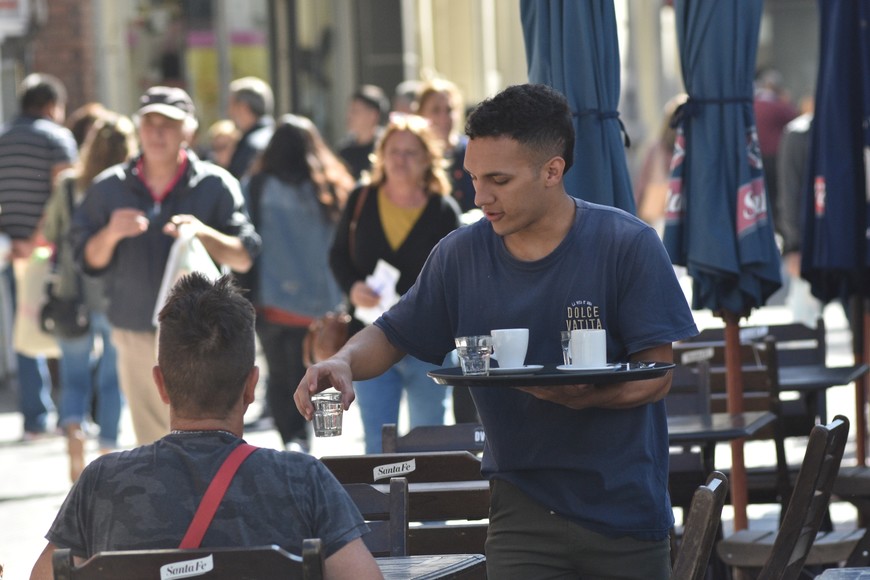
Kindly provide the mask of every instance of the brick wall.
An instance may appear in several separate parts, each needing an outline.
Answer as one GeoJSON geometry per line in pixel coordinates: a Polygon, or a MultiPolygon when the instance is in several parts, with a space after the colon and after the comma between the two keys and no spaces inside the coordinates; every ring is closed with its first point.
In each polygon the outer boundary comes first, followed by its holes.
{"type": "Polygon", "coordinates": [[[95,49],[93,2],[89,0],[50,0],[44,3],[47,8],[47,18],[38,28],[31,42],[32,70],[27,72],[39,72],[53,74],[63,81],[68,91],[67,113],[85,103],[96,100],[98,95],[94,53],[95,49]]]}

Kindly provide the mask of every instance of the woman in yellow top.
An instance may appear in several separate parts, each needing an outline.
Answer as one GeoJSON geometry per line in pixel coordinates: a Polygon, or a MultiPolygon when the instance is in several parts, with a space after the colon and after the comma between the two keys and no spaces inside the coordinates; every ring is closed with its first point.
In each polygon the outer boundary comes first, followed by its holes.
{"type": "MultiPolygon", "coordinates": [[[[378,307],[381,297],[365,280],[383,260],[400,272],[395,291],[401,296],[412,286],[430,252],[440,239],[459,226],[459,207],[450,195],[450,185],[443,169],[442,149],[427,120],[415,115],[393,114],[375,149],[370,183],[365,183],[351,194],[338,227],[330,254],[330,265],[338,283],[349,299],[352,315],[357,308],[378,307]]],[[[434,383],[425,373],[434,367],[408,355],[380,377],[355,383],[365,433],[366,453],[381,452],[381,428],[384,423],[397,423],[402,392],[407,394],[410,426],[443,424],[446,405],[451,391],[434,383]]],[[[351,330],[359,330],[364,324],[355,317],[351,330]]]]}

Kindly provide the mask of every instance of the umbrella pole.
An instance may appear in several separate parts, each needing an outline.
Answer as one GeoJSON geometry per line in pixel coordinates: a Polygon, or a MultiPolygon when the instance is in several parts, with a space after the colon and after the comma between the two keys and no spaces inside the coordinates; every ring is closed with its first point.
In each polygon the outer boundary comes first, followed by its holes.
{"type": "MultiPolygon", "coordinates": [[[[744,409],[742,375],[742,363],[740,355],[739,317],[736,313],[724,312],[722,316],[725,323],[725,350],[727,405],[728,412],[732,414],[742,413],[744,409]]],[[[744,439],[740,439],[731,441],[732,461],[730,489],[732,505],[734,512],[734,530],[740,530],[747,529],[748,523],[746,510],[748,501],[747,483],[744,459],[744,439]]]]}

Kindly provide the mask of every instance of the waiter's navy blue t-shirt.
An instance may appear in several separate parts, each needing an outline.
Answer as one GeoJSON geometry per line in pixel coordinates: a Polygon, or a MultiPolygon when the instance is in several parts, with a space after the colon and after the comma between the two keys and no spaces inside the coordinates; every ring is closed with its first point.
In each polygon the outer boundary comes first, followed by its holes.
{"type": "MultiPolygon", "coordinates": [[[[561,364],[560,330],[599,327],[607,330],[607,362],[626,361],[632,353],[698,334],[693,318],[664,248],[654,230],[625,211],[577,200],[574,224],[565,239],[548,257],[530,263],[513,258],[485,219],[449,234],[433,251],[417,281],[397,305],[375,322],[393,344],[418,358],[437,364],[454,348],[454,336],[489,334],[492,329],[526,327],[530,330],[526,364],[561,364]]],[[[487,434],[482,470],[486,476],[507,480],[545,507],[598,533],[656,541],[666,537],[674,519],[667,493],[668,443],[665,407],[662,401],[628,409],[570,409],[510,388],[477,388],[472,393],[487,434]]]]}

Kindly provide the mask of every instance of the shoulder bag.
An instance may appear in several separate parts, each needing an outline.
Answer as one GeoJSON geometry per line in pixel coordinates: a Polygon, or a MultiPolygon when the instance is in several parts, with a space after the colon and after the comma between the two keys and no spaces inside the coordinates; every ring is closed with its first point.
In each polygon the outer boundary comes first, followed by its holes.
{"type": "MultiPolygon", "coordinates": [[[[76,273],[75,277],[76,285],[76,295],[69,298],[62,298],[55,295],[51,275],[45,287],[46,302],[41,306],[39,319],[40,327],[43,331],[61,339],[70,339],[82,336],[90,330],[90,313],[85,302],[81,274],[76,273]]],[[[69,215],[72,216],[74,209],[73,193],[74,181],[69,178],[66,190],[69,215]]],[[[66,245],[62,239],[56,246],[54,260],[54,268],[56,272],[61,252],[65,250],[66,245]]]]}

